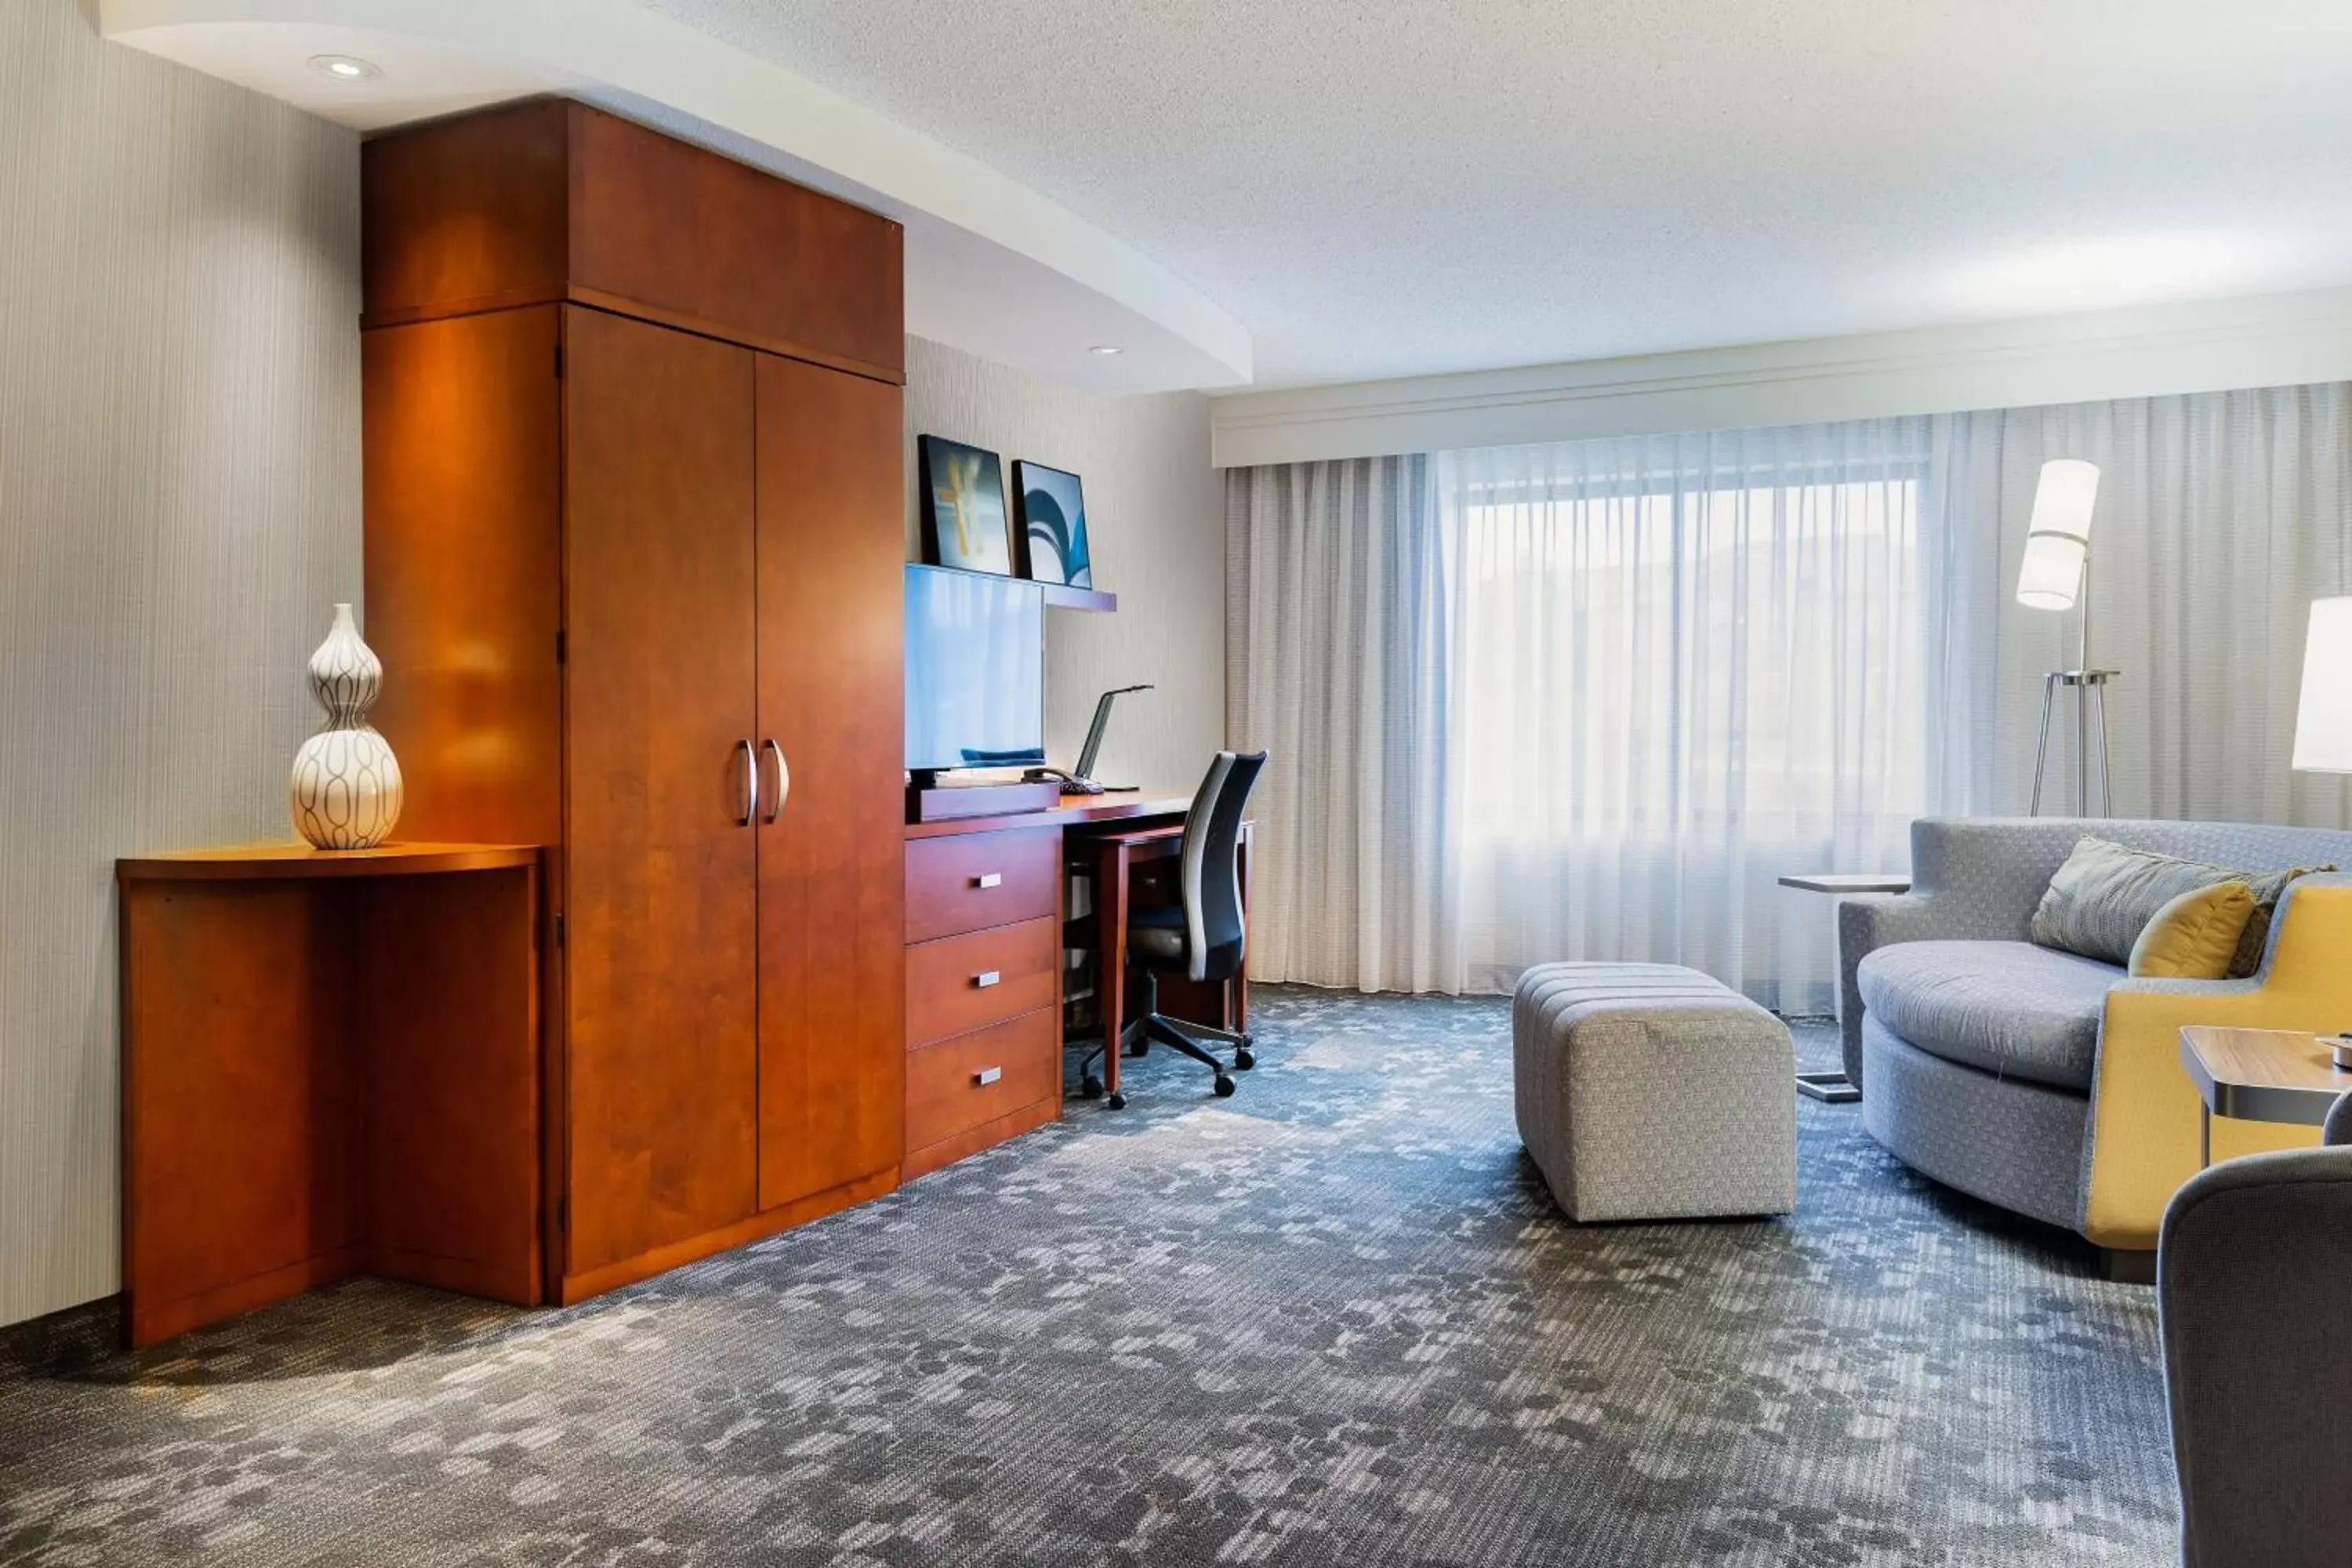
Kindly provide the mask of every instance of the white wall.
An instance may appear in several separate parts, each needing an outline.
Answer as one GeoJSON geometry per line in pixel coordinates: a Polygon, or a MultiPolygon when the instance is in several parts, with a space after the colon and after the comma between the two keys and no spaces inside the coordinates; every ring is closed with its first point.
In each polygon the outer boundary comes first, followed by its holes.
{"type": "Polygon", "coordinates": [[[316,721],[300,672],[337,600],[360,598],[358,155],[355,134],[240,89],[96,38],[71,0],[5,0],[0,12],[0,1299],[1,1324],[109,1294],[118,1287],[116,856],[146,849],[286,836],[283,792],[291,752],[316,721]]]}
{"type": "Polygon", "coordinates": [[[1057,765],[1072,766],[1100,690],[1148,680],[1159,689],[1122,698],[1097,771],[1106,781],[1152,785],[1195,784],[1223,738],[1224,594],[1223,483],[1210,463],[1208,399],[1188,393],[1125,396],[1093,395],[1033,381],[1007,368],[927,340],[908,340],[907,442],[909,559],[917,558],[915,437],[942,435],[998,452],[1009,489],[1013,460],[1030,459],[1076,473],[1084,480],[1095,585],[1119,595],[1113,615],[1048,611],[1046,720],[1049,755],[1057,765]]]}

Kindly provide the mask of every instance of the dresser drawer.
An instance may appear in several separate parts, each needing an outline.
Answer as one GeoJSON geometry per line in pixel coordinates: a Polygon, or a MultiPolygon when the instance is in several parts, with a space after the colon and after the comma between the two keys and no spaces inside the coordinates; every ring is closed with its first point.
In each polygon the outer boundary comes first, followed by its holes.
{"type": "Polygon", "coordinates": [[[905,857],[907,942],[917,942],[1056,914],[1062,838],[1058,828],[943,836],[908,843],[905,857]]]}
{"type": "Polygon", "coordinates": [[[906,950],[906,1021],[908,1044],[915,1047],[1037,1009],[1055,1007],[1058,998],[1057,966],[1061,950],[1057,920],[1049,917],[912,945],[906,950]]]}
{"type": "Polygon", "coordinates": [[[1056,1095],[1059,1077],[1055,1010],[1046,1008],[918,1049],[908,1055],[907,1077],[906,1144],[909,1150],[919,1150],[1056,1095]]]}

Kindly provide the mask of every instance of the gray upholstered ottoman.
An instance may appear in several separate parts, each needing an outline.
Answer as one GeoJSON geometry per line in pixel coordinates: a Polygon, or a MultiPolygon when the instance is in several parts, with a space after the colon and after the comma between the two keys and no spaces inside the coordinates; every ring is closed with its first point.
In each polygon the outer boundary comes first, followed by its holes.
{"type": "Polygon", "coordinates": [[[1787,1028],[1771,1013],[1701,973],[1678,966],[1643,963],[1554,963],[1529,968],[1518,982],[1514,1006],[1515,1095],[1519,1134],[1562,1209],[1577,1222],[1782,1214],[1795,1208],[1794,1051],[1787,1028]]]}

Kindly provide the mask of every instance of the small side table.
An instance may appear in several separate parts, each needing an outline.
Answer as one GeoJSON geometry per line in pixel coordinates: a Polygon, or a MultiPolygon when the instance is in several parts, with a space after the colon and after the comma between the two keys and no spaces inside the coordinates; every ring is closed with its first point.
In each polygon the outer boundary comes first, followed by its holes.
{"type": "Polygon", "coordinates": [[[2210,1165],[2212,1117],[2293,1125],[2320,1125],[2337,1099],[2352,1089],[2352,1070],[2336,1066],[2330,1039],[2306,1032],[2189,1025],[2181,1029],[2181,1058],[2200,1096],[2200,1165],[2210,1165]]]}
{"type": "MultiPolygon", "coordinates": [[[[1778,879],[1779,885],[1796,889],[1838,896],[1908,893],[1913,882],[1906,873],[1822,873],[1784,875],[1778,879]]],[[[1861,1100],[1861,1091],[1842,1070],[1796,1074],[1796,1087],[1799,1092],[1828,1103],[1851,1103],[1861,1100]]]]}
{"type": "Polygon", "coordinates": [[[1833,895],[1882,894],[1902,894],[1910,891],[1912,882],[1908,874],[1888,873],[1822,873],[1813,874],[1784,875],[1778,879],[1779,886],[1833,895]]]}

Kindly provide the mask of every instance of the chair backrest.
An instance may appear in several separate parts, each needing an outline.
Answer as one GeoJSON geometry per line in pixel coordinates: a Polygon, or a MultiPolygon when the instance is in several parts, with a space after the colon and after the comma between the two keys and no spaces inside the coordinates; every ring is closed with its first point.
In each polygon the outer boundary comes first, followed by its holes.
{"type": "Polygon", "coordinates": [[[2308,1477],[2352,1473],[2352,1360],[2343,1351],[2346,1281],[2352,1279],[2352,1150],[2336,1142],[2352,1135],[2352,1094],[2336,1104],[2326,1133],[2332,1146],[2256,1154],[2225,1161],[2193,1176],[2172,1198],[2160,1231],[2158,1296],[2181,1510],[2183,1568],[2341,1568],[2352,1538],[2352,1492],[2339,1485],[2310,1485],[2308,1477]]]}
{"type": "Polygon", "coordinates": [[[1267,756],[1264,752],[1245,754],[1226,751],[1216,753],[1188,812],[1181,842],[1180,891],[1187,926],[1188,977],[1195,981],[1222,980],[1239,973],[1245,952],[1245,922],[1239,881],[1239,837],[1246,802],[1267,756]]]}

